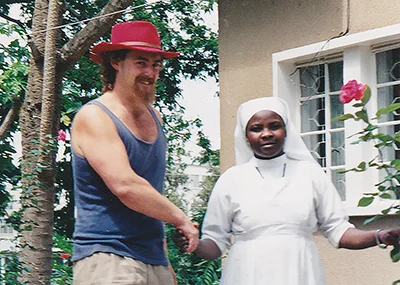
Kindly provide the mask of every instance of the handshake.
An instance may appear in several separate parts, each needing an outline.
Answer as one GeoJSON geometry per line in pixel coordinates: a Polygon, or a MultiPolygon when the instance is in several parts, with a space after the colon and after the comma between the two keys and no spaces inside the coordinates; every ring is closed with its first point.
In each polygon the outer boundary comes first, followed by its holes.
{"type": "Polygon", "coordinates": [[[173,237],[173,241],[176,247],[177,246],[178,247],[180,252],[184,253],[188,253],[192,252],[197,249],[197,248],[199,244],[199,230],[198,232],[199,224],[195,222],[192,224],[197,231],[197,235],[195,234],[188,233],[185,235],[183,230],[177,228],[173,237]]]}
{"type": "Polygon", "coordinates": [[[182,229],[177,229],[173,238],[174,244],[179,248],[180,252],[185,253],[195,252],[198,257],[208,260],[213,260],[221,256],[221,250],[214,241],[208,238],[204,238],[201,240],[198,239],[198,232],[199,224],[195,222],[196,223],[192,223],[192,227],[196,228],[197,234],[197,241],[191,239],[191,237],[186,234],[182,229]]]}

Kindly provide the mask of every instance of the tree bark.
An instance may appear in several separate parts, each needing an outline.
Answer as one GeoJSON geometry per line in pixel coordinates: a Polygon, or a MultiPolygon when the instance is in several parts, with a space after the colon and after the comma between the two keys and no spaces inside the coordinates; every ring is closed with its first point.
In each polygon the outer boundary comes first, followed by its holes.
{"type": "MultiPolygon", "coordinates": [[[[41,66],[40,61],[36,61],[31,56],[30,63],[30,70],[28,80],[26,97],[21,110],[20,119],[20,123],[22,139],[22,156],[21,171],[22,175],[21,180],[22,187],[21,202],[23,213],[21,228],[21,238],[20,242],[22,250],[21,254],[22,270],[22,275],[20,279],[21,284],[29,283],[29,280],[39,280],[44,278],[33,269],[37,267],[36,261],[32,262],[30,256],[36,254],[36,249],[32,242],[35,237],[36,232],[35,228],[40,222],[35,216],[39,217],[41,213],[35,197],[39,189],[35,173],[35,168],[37,161],[37,157],[32,152],[37,149],[37,144],[39,137],[40,118],[43,75],[43,66],[41,66]]],[[[48,9],[48,2],[45,0],[36,0],[32,28],[32,36],[31,40],[37,49],[44,52],[44,33],[36,33],[45,29],[48,9]]]]}
{"type": "Polygon", "coordinates": [[[54,203],[55,159],[55,143],[50,140],[54,135],[53,124],[58,122],[54,112],[55,98],[56,38],[57,29],[50,29],[60,22],[58,0],[50,0],[50,3],[40,0],[36,2],[34,20],[37,20],[35,32],[46,29],[47,31],[34,34],[32,39],[35,47],[40,51],[44,50],[44,60],[31,59],[31,70],[27,88],[32,92],[27,93],[29,99],[23,110],[23,122],[20,127],[23,131],[24,155],[23,166],[24,186],[23,205],[24,211],[22,233],[22,248],[21,260],[23,264],[21,279],[21,284],[50,284],[50,280],[52,268],[52,244],[54,217],[53,207],[54,203]],[[27,141],[26,137],[34,137],[34,141],[27,141]],[[44,66],[40,65],[44,61],[44,66]],[[35,149],[39,151],[34,153],[35,149]],[[43,41],[45,35],[45,43],[43,41]]]}
{"type": "Polygon", "coordinates": [[[2,140],[7,136],[9,131],[17,116],[19,112],[21,107],[21,103],[19,99],[18,100],[17,98],[12,107],[9,111],[5,117],[3,121],[0,125],[0,140],[2,140]]]}

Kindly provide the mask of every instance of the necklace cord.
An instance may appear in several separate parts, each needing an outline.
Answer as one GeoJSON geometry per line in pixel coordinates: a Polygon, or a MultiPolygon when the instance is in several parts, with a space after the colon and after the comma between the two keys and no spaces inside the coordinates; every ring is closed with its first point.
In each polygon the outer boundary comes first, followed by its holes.
{"type": "MultiPolygon", "coordinates": [[[[285,177],[286,171],[286,163],[284,163],[282,175],[282,178],[285,177]]],[[[262,179],[265,179],[260,170],[256,165],[255,167],[257,171],[260,175],[262,179]]]]}

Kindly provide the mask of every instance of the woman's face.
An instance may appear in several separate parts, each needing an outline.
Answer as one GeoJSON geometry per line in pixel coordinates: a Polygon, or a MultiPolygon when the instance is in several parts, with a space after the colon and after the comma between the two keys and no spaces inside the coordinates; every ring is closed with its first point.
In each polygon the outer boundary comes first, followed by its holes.
{"type": "Polygon", "coordinates": [[[247,124],[246,131],[246,139],[254,153],[255,157],[263,159],[270,159],[282,155],[286,134],[285,124],[277,113],[267,110],[262,110],[252,116],[247,124]]]}

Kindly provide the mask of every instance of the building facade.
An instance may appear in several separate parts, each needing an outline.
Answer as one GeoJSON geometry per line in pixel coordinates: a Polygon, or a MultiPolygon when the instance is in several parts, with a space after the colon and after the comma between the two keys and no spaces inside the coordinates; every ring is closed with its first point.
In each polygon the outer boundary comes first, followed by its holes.
{"type": "MultiPolygon", "coordinates": [[[[266,96],[279,96],[289,103],[292,118],[311,152],[335,185],[353,223],[359,228],[372,229],[400,226],[400,216],[391,215],[364,226],[365,220],[391,205],[394,200],[378,199],[369,207],[358,207],[358,202],[365,192],[376,192],[375,184],[382,180],[384,172],[374,169],[361,173],[348,172],[343,174],[341,170],[353,168],[363,161],[369,161],[377,155],[371,144],[352,145],[348,137],[361,129],[361,122],[334,122],[331,118],[352,111],[351,106],[344,105],[338,100],[341,86],[350,80],[355,79],[371,87],[369,110],[372,115],[380,108],[400,101],[400,2],[395,0],[372,1],[366,0],[219,0],[220,89],[221,127],[221,166],[223,171],[234,164],[234,148],[232,140],[238,106],[249,99],[266,96]]],[[[399,264],[391,262],[388,249],[373,248],[360,251],[339,250],[332,248],[324,238],[317,234],[315,238],[320,250],[329,284],[389,284],[400,277],[397,271],[399,264]]],[[[399,130],[400,123],[397,112],[391,112],[378,121],[379,131],[394,134],[399,130]]],[[[400,156],[395,146],[383,153],[384,160],[390,160],[400,156]]]]}

